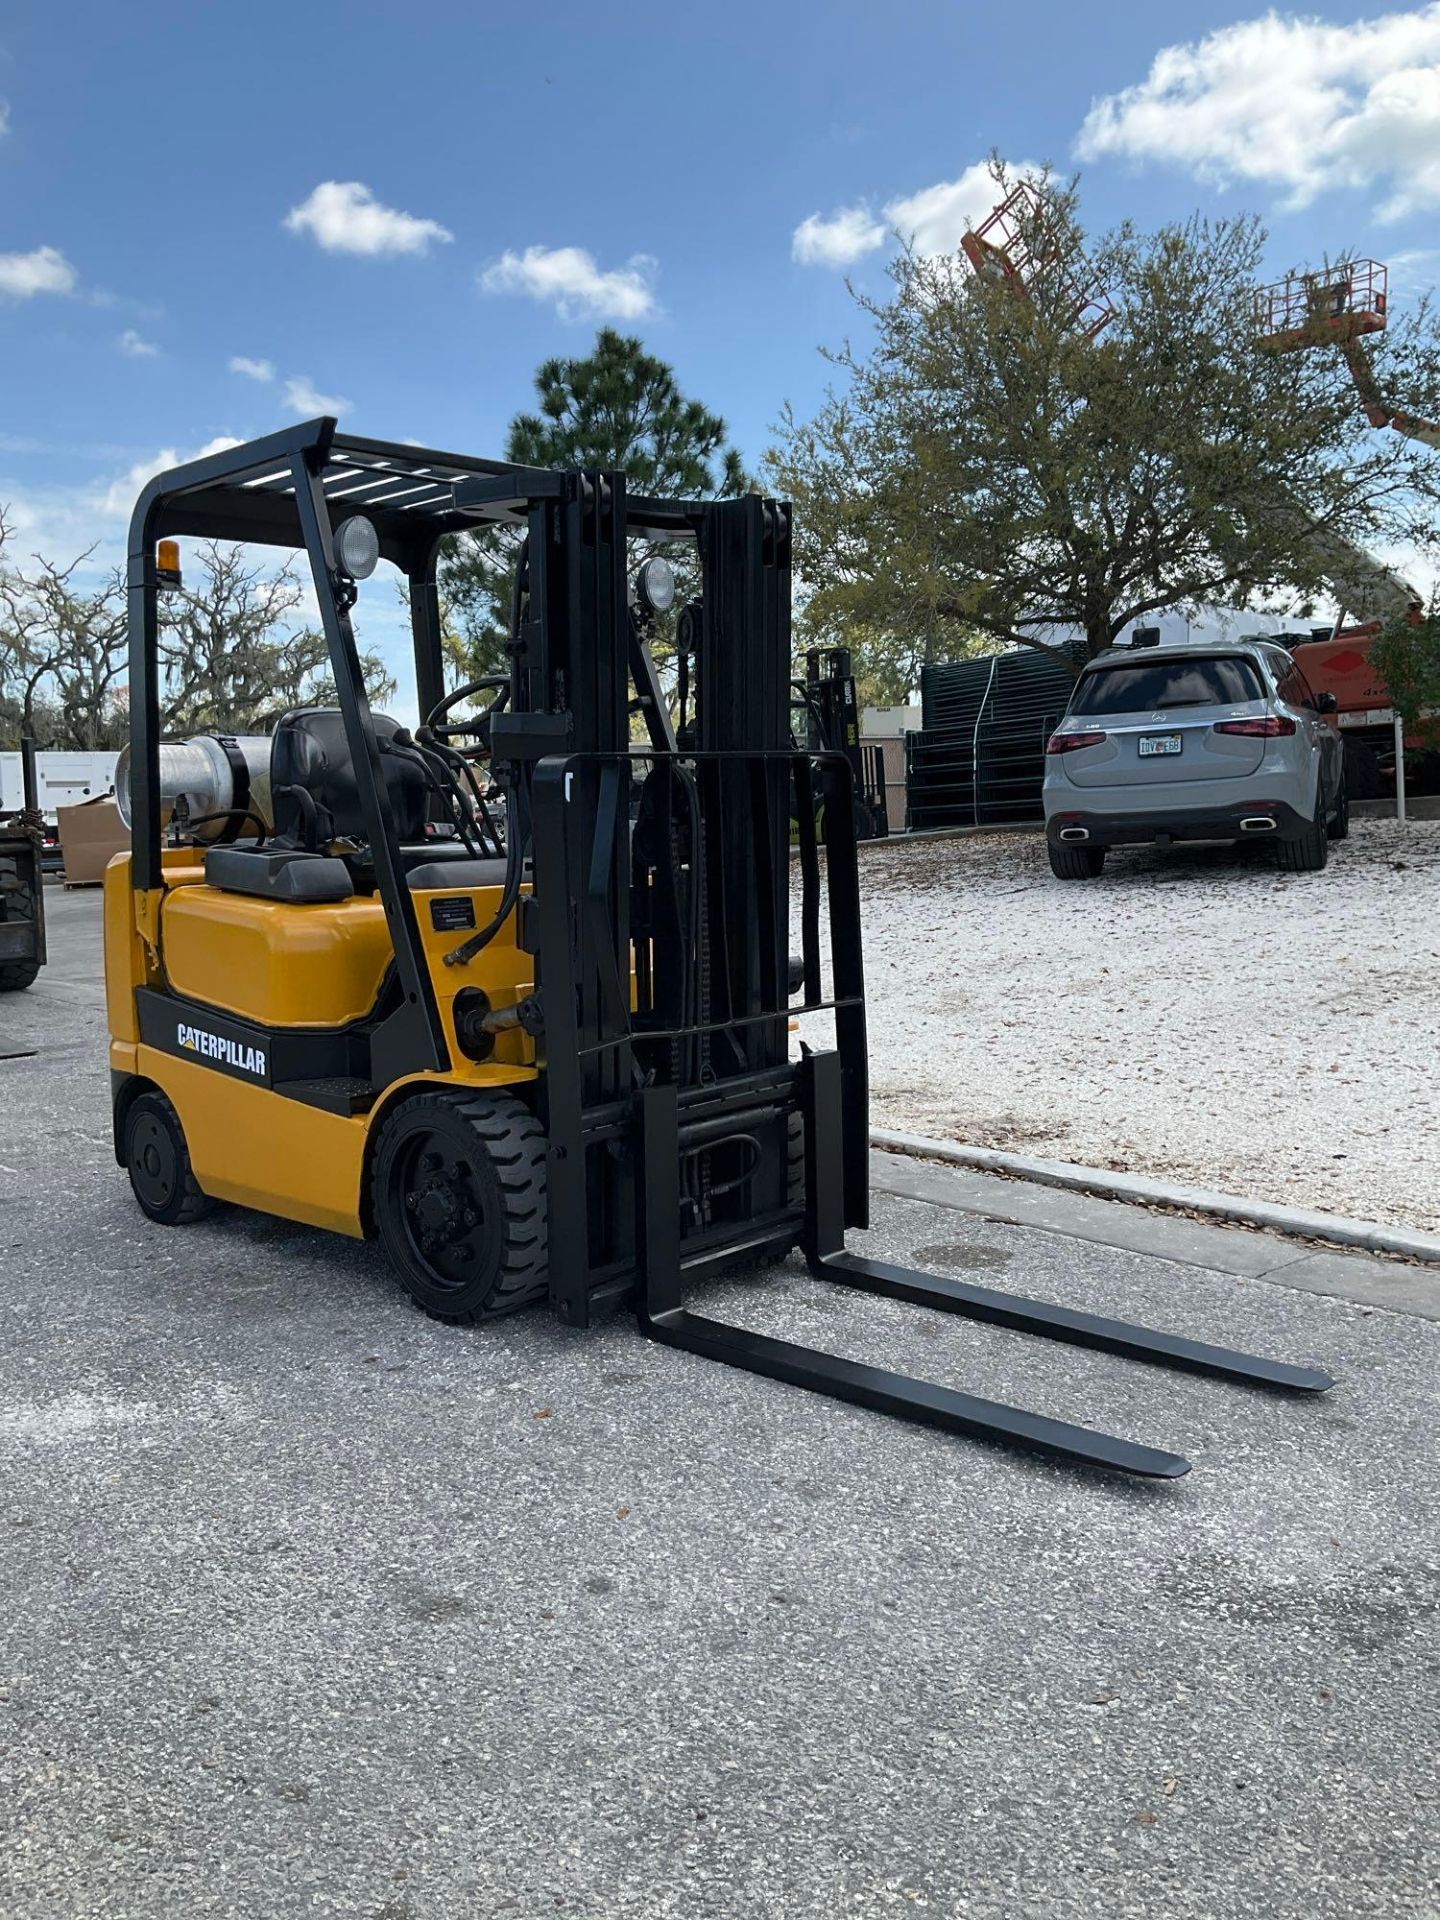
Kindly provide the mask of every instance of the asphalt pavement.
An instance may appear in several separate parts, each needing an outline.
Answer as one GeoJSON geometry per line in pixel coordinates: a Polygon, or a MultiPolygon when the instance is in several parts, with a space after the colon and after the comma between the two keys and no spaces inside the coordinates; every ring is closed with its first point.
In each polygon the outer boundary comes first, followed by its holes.
{"type": "Polygon", "coordinates": [[[111,1154],[96,894],[50,892],[52,964],[32,991],[0,1001],[0,1913],[10,1917],[346,1915],[408,1920],[563,1914],[588,1920],[771,1920],[919,1912],[1013,1920],[1081,1915],[1315,1920],[1440,1913],[1440,1538],[1437,1472],[1438,1276],[1313,1250],[1114,1207],[1046,1195],[1037,1214],[1016,1184],[910,1166],[885,1168],[867,1251],[1332,1369],[1341,1383],[1322,1399],[1291,1400],[853,1295],[792,1268],[707,1290],[707,1312],[1187,1453],[1195,1468],[1180,1482],[1127,1482],[911,1427],[647,1343],[624,1316],[579,1335],[536,1313],[484,1331],[442,1328],[411,1309],[376,1250],[230,1208],[188,1230],[145,1223],[111,1154]]]}

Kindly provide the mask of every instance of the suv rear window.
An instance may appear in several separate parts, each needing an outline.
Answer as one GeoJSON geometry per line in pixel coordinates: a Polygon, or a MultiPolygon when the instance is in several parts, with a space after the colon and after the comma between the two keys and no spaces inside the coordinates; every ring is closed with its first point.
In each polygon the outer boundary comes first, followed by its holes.
{"type": "Polygon", "coordinates": [[[1205,705],[1231,706],[1264,698],[1258,674],[1249,660],[1235,655],[1102,666],[1085,673],[1078,682],[1068,711],[1072,715],[1103,715],[1205,705]]]}

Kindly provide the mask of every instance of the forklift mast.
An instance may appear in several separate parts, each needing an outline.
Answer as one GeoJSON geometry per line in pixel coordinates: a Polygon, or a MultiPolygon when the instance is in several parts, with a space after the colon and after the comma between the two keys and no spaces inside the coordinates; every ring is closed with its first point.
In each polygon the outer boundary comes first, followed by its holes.
{"type": "Polygon", "coordinates": [[[783,1254],[800,1239],[799,1162],[812,1068],[789,1061],[789,838],[799,785],[800,858],[808,897],[804,963],[809,1001],[836,1019],[840,1152],[825,1170],[847,1225],[866,1224],[868,1135],[865,1036],[853,841],[827,862],[834,996],[822,992],[815,789],[835,791],[838,815],[849,815],[847,757],[796,751],[788,738],[790,509],[754,496],[721,502],[669,503],[630,499],[621,473],[535,474],[508,489],[482,482],[456,489],[460,506],[526,515],[525,606],[512,700],[490,728],[496,762],[511,765],[533,850],[533,894],[521,906],[520,945],[536,955],[551,1218],[586,1226],[551,1238],[550,1287],[553,1309],[572,1326],[631,1291],[648,1261],[698,1279],[746,1254],[783,1254]],[[665,699],[629,605],[626,539],[693,539],[704,587],[682,637],[695,706],[689,745],[677,750],[665,699]],[[674,1200],[655,1200],[656,1155],[674,1161],[674,1200]],[[641,1115],[651,1143],[648,1157],[627,1151],[641,1115]],[[649,737],[631,741],[631,687],[649,737]],[[631,784],[643,772],[638,819],[631,834],[631,784]],[[675,1235],[673,1248],[648,1244],[647,1227],[675,1235]]]}

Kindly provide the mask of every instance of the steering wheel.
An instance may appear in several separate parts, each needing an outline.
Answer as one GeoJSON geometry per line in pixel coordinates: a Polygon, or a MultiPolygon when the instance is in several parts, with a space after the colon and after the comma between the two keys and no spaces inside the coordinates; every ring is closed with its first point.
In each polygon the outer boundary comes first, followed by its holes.
{"type": "Polygon", "coordinates": [[[478,741],[485,751],[489,751],[489,731],[491,718],[508,704],[512,684],[508,676],[487,676],[462,685],[435,706],[425,719],[424,729],[442,741],[469,738],[478,741]],[[446,723],[446,717],[455,706],[485,691],[495,691],[496,697],[479,714],[446,723]]]}

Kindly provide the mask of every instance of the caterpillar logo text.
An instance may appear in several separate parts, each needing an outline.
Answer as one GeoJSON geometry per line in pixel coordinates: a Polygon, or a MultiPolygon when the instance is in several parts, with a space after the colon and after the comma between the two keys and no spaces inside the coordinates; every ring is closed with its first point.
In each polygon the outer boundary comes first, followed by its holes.
{"type": "Polygon", "coordinates": [[[194,1052],[238,1070],[264,1078],[266,1071],[266,1055],[264,1049],[245,1045],[193,1025],[179,1024],[176,1030],[177,1045],[183,1050],[194,1052]]]}

